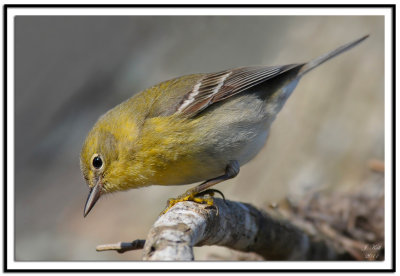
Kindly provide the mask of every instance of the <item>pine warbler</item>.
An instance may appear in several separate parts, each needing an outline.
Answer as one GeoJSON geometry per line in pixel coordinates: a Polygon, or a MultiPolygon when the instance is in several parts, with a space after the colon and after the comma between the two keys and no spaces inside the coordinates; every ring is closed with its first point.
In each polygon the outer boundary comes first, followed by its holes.
{"type": "Polygon", "coordinates": [[[253,158],[261,149],[265,143],[272,123],[302,76],[324,62],[349,49],[366,39],[368,35],[342,46],[309,62],[279,66],[257,66],[236,68],[215,73],[187,75],[163,82],[141,92],[117,106],[101,116],[88,135],[83,145],[80,161],[82,173],[90,189],[84,210],[85,217],[102,194],[153,185],[174,185],[189,184],[200,181],[206,181],[176,198],[169,201],[169,207],[180,201],[190,200],[212,204],[212,197],[199,197],[209,190],[212,195],[210,187],[222,181],[235,177],[239,172],[239,168],[253,158]]]}

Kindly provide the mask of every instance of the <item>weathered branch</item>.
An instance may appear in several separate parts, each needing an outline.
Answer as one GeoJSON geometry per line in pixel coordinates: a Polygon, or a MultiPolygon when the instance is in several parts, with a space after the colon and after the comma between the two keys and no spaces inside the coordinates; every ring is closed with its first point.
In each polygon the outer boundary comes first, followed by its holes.
{"type": "Polygon", "coordinates": [[[143,249],[145,242],[145,240],[142,240],[138,239],[131,242],[119,242],[111,244],[106,244],[97,246],[96,249],[98,251],[107,251],[114,250],[118,252],[119,253],[123,253],[127,251],[142,249],[143,249]]]}
{"type": "Polygon", "coordinates": [[[302,231],[288,222],[276,219],[248,204],[219,199],[214,199],[214,206],[209,206],[189,201],[176,204],[171,210],[157,219],[149,233],[144,247],[143,260],[193,260],[193,246],[212,245],[218,245],[245,252],[254,252],[270,260],[331,260],[340,258],[335,250],[322,241],[315,241],[302,231]]]}

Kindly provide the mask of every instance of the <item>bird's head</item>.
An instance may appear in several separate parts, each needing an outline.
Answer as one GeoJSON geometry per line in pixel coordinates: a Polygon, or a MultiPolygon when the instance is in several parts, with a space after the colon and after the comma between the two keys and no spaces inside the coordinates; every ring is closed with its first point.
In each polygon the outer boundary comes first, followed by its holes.
{"type": "Polygon", "coordinates": [[[117,116],[109,112],[100,118],[89,133],[83,145],[80,156],[80,165],[82,173],[90,190],[84,210],[85,217],[93,207],[97,201],[103,194],[130,189],[138,185],[136,180],[141,178],[136,176],[134,167],[136,150],[132,147],[136,144],[134,140],[135,127],[133,123],[130,123],[122,117],[121,113],[117,116]],[[115,120],[116,117],[120,119],[115,120]]]}
{"type": "Polygon", "coordinates": [[[89,195],[87,199],[84,211],[84,216],[86,216],[93,207],[102,194],[114,191],[116,187],[115,183],[110,182],[109,176],[116,162],[118,162],[118,149],[117,142],[114,136],[109,132],[96,125],[89,133],[82,147],[80,158],[80,164],[82,173],[86,182],[90,189],[89,195]]]}

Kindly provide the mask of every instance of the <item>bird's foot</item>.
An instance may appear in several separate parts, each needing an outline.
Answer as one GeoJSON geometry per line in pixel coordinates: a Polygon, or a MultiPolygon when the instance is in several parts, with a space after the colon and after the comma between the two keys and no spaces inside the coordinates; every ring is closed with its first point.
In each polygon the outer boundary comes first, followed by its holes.
{"type": "Polygon", "coordinates": [[[167,206],[162,212],[160,215],[162,215],[169,211],[174,205],[180,202],[187,201],[191,201],[202,204],[207,204],[208,206],[212,206],[214,202],[213,197],[216,192],[220,194],[223,198],[225,201],[224,195],[219,191],[215,189],[209,189],[198,193],[194,193],[190,191],[190,190],[176,198],[170,198],[167,202],[167,206]]]}

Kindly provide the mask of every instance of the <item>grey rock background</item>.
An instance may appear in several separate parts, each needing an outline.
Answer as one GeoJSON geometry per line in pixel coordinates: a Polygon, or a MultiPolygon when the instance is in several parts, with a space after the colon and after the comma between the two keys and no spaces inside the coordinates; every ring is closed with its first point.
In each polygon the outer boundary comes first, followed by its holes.
{"type": "MultiPolygon", "coordinates": [[[[318,68],[303,79],[273,125],[269,141],[257,158],[242,168],[240,176],[217,186],[229,199],[250,202],[260,207],[289,195],[298,199],[310,189],[349,189],[366,179],[366,163],[371,158],[384,159],[384,17],[323,16],[217,17],[175,17],[171,16],[101,17],[17,16],[15,28],[15,238],[15,260],[140,260],[140,252],[118,253],[97,253],[94,249],[97,244],[145,238],[148,230],[165,205],[167,199],[183,192],[191,186],[171,187],[150,187],[106,196],[100,200],[87,218],[83,219],[82,213],[88,190],[79,170],[79,153],[86,134],[101,114],[136,93],[154,84],[180,75],[202,72],[211,72],[233,67],[262,64],[273,65],[307,61],[336,47],[367,34],[371,35],[369,39],[350,51],[318,68]]],[[[207,259],[209,252],[230,256],[226,249],[205,247],[197,250],[196,259],[207,259]]]]}

